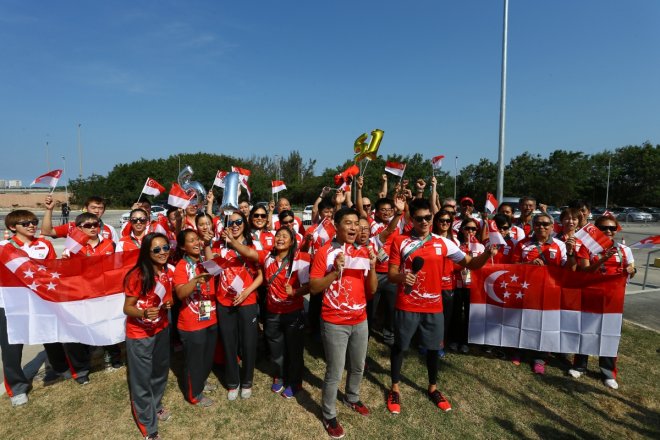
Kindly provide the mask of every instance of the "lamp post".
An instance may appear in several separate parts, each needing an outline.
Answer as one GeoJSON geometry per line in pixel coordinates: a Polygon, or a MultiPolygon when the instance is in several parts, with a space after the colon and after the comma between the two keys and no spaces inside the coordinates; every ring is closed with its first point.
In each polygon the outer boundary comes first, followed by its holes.
{"type": "Polygon", "coordinates": [[[606,193],[605,210],[609,209],[608,208],[609,190],[610,175],[611,169],[611,157],[610,155],[608,162],[607,182],[606,187],[606,193]]]}
{"type": "Polygon", "coordinates": [[[508,0],[504,0],[504,13],[502,51],[501,76],[501,95],[500,110],[499,133],[498,166],[497,189],[497,199],[501,201],[503,197],[504,167],[505,129],[506,101],[506,88],[507,66],[507,50],[508,28],[508,0]]]}
{"type": "Polygon", "coordinates": [[[82,124],[78,123],[77,130],[78,149],[79,159],[79,177],[81,180],[83,175],[82,162],[82,157],[81,136],[81,125],[82,124]]]}
{"type": "MultiPolygon", "coordinates": [[[[275,157],[275,164],[276,168],[275,171],[276,173],[275,180],[280,180],[280,162],[281,156],[276,154],[274,157],[275,157]]],[[[275,197],[276,201],[279,201],[279,192],[275,194],[275,197]]]]}
{"type": "Polygon", "coordinates": [[[456,201],[457,193],[457,164],[458,156],[455,156],[455,168],[454,187],[454,194],[453,196],[456,201]]]}
{"type": "MultiPolygon", "coordinates": [[[[69,202],[68,191],[68,185],[66,180],[65,183],[65,196],[67,204],[69,202]]],[[[66,160],[65,156],[61,156],[61,157],[63,161],[63,174],[66,175],[66,160]]],[[[67,179],[68,181],[68,176],[67,179]]]]}

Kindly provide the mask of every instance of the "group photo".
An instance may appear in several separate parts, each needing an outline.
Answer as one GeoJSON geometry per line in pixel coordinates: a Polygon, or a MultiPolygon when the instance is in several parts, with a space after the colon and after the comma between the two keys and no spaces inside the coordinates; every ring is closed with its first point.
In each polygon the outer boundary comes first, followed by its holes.
{"type": "MultiPolygon", "coordinates": [[[[29,57],[47,57],[47,38],[58,57],[50,76],[34,73],[71,95],[68,105],[39,109],[30,122],[22,105],[6,114],[7,126],[0,140],[12,152],[0,166],[0,361],[4,385],[0,399],[0,438],[170,439],[431,438],[455,435],[467,438],[654,438],[660,435],[660,207],[660,135],[647,110],[609,124],[595,93],[582,87],[583,103],[577,104],[578,89],[558,72],[545,81],[524,57],[535,54],[534,38],[552,38],[546,29],[569,3],[550,6],[474,1],[472,6],[425,2],[412,8],[393,3],[315,6],[294,1],[277,11],[270,4],[257,11],[200,0],[189,6],[122,3],[118,11],[72,1],[59,5],[4,5],[6,35],[35,55],[10,54],[20,69],[27,69],[29,57]],[[74,53],[60,52],[71,31],[56,31],[76,16],[89,40],[74,43],[74,53]],[[574,105],[560,117],[544,82],[551,81],[574,105]],[[353,77],[333,62],[360,61],[372,49],[375,59],[362,61],[368,77],[353,77]],[[340,29],[370,18],[382,21],[369,36],[362,30],[350,39],[340,29]],[[429,55],[452,37],[453,67],[429,55]],[[49,24],[30,37],[20,25],[49,24]],[[436,81],[458,83],[459,97],[447,86],[432,86],[436,81]],[[469,38],[464,27],[472,20],[481,24],[469,38]],[[542,111],[537,104],[524,86],[546,100],[542,111]],[[492,70],[489,74],[463,70],[471,64],[492,70]],[[530,21],[545,23],[533,33],[530,21]],[[578,105],[595,109],[588,117],[578,105]]],[[[576,6],[566,25],[572,36],[560,38],[568,57],[578,60],[576,18],[591,13],[598,3],[576,6]]],[[[636,18],[660,17],[660,9],[640,0],[627,7],[636,18]]],[[[599,71],[598,91],[619,78],[616,73],[599,71]]],[[[0,75],[16,85],[33,81],[8,70],[0,75]]],[[[12,96],[44,103],[36,90],[12,96]]],[[[596,8],[604,16],[620,19],[612,5],[596,8]]],[[[608,55],[587,40],[594,60],[608,55]]],[[[594,65],[577,63],[574,68],[591,76],[594,65]]],[[[613,37],[594,23],[602,39],[613,37]]]]}

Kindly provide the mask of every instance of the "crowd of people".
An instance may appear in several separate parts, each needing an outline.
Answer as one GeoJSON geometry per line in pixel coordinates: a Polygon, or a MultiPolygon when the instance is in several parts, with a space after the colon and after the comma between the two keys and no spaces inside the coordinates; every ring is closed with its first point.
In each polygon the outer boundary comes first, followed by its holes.
{"type": "MultiPolygon", "coordinates": [[[[170,411],[162,405],[173,349],[183,350],[183,396],[190,404],[205,408],[215,404],[208,395],[217,387],[207,380],[215,364],[221,363],[227,400],[251,398],[259,337],[265,340],[272,370],[272,392],[290,400],[303,386],[305,334],[322,343],[326,366],[321,398],[322,424],[331,438],[341,438],[345,433],[337,418],[337,397],[343,370],[347,370],[343,404],[363,416],[370,413],[359,397],[370,337],[379,334],[390,349],[390,380],[386,404],[389,413],[400,414],[403,406],[401,376],[404,355],[414,341],[427,363],[429,400],[441,411],[451,411],[451,404],[438,387],[439,361],[448,352],[469,353],[468,329],[472,272],[488,264],[525,264],[560,266],[567,270],[635,275],[631,249],[619,243],[599,254],[592,254],[574,233],[588,222],[591,206],[585,201],[574,201],[562,212],[558,223],[531,197],[521,198],[519,218],[510,204],[501,203],[491,217],[506,244],[490,244],[486,212],[476,216],[473,198],[440,198],[435,181],[398,182],[390,192],[385,174],[374,202],[363,192],[364,178],[356,177],[356,195],[325,187],[314,202],[311,225],[305,227],[284,196],[266,206],[241,199],[239,209],[229,214],[213,213],[214,195],[209,192],[206,207],[170,208],[164,217],[152,220],[149,200],[143,198],[131,209],[128,223],[118,231],[103,221],[105,202],[102,197],[91,197],[74,221],[54,227],[52,215],[55,203],[49,195],[45,201],[46,211],[38,237],[39,219],[29,210],[14,210],[4,220],[13,237],[2,244],[20,249],[33,259],[58,258],[48,237],[66,237],[76,229],[88,236],[84,248],[75,254],[65,251],[61,258],[81,258],[118,252],[136,251],[138,263],[125,276],[126,343],[104,347],[106,369],[122,368],[122,344],[125,348],[132,412],[143,438],[158,439],[158,423],[170,419],[170,411]]],[[[91,347],[78,343],[45,344],[49,367],[47,382],[71,377],[82,386],[89,383],[91,347]]],[[[25,405],[30,384],[21,368],[22,345],[8,343],[4,308],[0,307],[0,340],[6,388],[14,406],[25,405]]],[[[544,374],[549,353],[487,346],[486,350],[517,365],[527,359],[534,374],[544,374]]],[[[605,386],[618,389],[616,359],[600,357],[599,364],[605,386]]],[[[615,217],[606,215],[595,219],[595,226],[613,239],[621,228],[615,217]]],[[[576,380],[586,371],[588,356],[575,355],[565,372],[576,380]]]]}

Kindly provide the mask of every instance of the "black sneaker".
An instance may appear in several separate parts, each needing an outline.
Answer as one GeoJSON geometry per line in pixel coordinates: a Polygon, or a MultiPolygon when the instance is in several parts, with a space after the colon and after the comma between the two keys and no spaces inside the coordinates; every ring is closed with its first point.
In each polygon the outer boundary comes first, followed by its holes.
{"type": "Polygon", "coordinates": [[[75,379],[78,384],[83,385],[87,385],[91,382],[87,374],[83,376],[78,377],[75,379]]]}

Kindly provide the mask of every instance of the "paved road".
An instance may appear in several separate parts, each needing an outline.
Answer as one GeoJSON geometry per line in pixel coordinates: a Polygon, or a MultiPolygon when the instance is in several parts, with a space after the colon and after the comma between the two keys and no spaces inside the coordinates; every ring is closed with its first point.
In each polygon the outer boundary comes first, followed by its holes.
{"type": "MultiPolygon", "coordinates": [[[[631,321],[660,333],[660,268],[653,267],[653,257],[650,262],[651,266],[646,267],[646,260],[650,249],[633,250],[634,256],[638,270],[638,274],[629,284],[626,291],[624,314],[624,319],[631,321]],[[642,290],[642,279],[646,270],[648,270],[646,290],[642,290]]],[[[631,224],[623,224],[624,229],[621,234],[627,244],[632,244],[648,236],[655,235],[660,235],[660,223],[655,222],[647,225],[631,224]]],[[[27,373],[31,378],[43,367],[45,360],[45,353],[42,345],[24,346],[23,361],[27,373]]],[[[104,220],[117,228],[120,223],[120,217],[124,210],[108,210],[104,216],[104,220]]],[[[64,239],[58,239],[52,241],[59,255],[63,249],[64,239]]],[[[0,214],[0,225],[4,228],[4,217],[7,212],[3,210],[0,214]]],[[[5,392],[4,387],[0,387],[0,396],[5,392]]],[[[4,378],[0,369],[0,381],[4,378]]],[[[37,215],[41,218],[42,213],[37,211],[37,215]]],[[[76,213],[72,213],[71,218],[75,218],[76,213]]],[[[660,256],[660,252],[651,255],[660,256]]]]}

